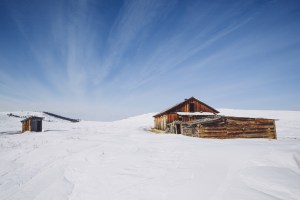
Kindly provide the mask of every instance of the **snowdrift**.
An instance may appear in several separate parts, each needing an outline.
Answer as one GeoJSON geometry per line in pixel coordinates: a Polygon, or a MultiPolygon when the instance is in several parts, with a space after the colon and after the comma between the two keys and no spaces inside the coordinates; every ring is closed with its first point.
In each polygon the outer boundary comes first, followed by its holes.
{"type": "Polygon", "coordinates": [[[153,126],[153,113],[112,122],[104,122],[82,121],[78,123],[67,122],[63,120],[55,119],[37,112],[12,112],[19,115],[32,114],[46,118],[43,124],[44,131],[40,133],[30,132],[23,134],[13,134],[21,129],[20,119],[7,116],[7,113],[0,113],[0,199],[110,199],[114,200],[127,199],[190,199],[250,199],[287,199],[296,200],[300,197],[300,112],[292,111],[251,111],[220,109],[221,114],[234,116],[261,117],[280,119],[276,123],[278,140],[258,139],[241,139],[225,140],[205,139],[169,134],[155,134],[145,131],[153,126]]]}

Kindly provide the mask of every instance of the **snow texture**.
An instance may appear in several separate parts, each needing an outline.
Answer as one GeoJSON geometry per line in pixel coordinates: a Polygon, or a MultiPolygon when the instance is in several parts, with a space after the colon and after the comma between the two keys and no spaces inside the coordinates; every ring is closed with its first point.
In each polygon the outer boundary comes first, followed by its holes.
{"type": "Polygon", "coordinates": [[[179,200],[186,199],[190,200],[209,199],[248,200],[253,199],[268,200],[273,199],[296,200],[300,198],[300,112],[294,111],[252,111],[220,109],[221,115],[274,118],[280,120],[276,121],[278,140],[258,139],[204,139],[172,134],[155,134],[147,131],[153,124],[153,113],[112,122],[102,122],[82,121],[78,123],[73,123],[53,118],[37,112],[12,112],[19,116],[31,115],[45,117],[43,124],[43,132],[27,132],[23,134],[17,134],[21,127],[20,118],[8,117],[6,113],[0,113],[0,199],[45,200],[51,199],[60,200],[66,199],[75,200],[79,199],[86,200],[97,199],[118,200],[123,199],[138,200],[179,200]]]}
{"type": "Polygon", "coordinates": [[[195,116],[206,115],[215,115],[213,113],[209,112],[177,112],[178,115],[195,116]]]}

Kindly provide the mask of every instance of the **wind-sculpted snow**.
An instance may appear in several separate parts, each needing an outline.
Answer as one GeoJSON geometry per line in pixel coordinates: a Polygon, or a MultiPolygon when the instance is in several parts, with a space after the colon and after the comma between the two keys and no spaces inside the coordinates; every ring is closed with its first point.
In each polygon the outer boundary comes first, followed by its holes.
{"type": "Polygon", "coordinates": [[[20,119],[9,117],[4,113],[0,113],[0,199],[39,199],[43,200],[52,199],[108,199],[112,200],[129,199],[143,199],[147,200],[160,199],[172,200],[181,199],[197,200],[202,199],[276,199],[295,200],[300,198],[300,112],[284,111],[248,111],[220,109],[222,115],[265,117],[279,119],[276,123],[278,136],[278,140],[258,139],[240,139],[226,140],[204,139],[171,134],[156,134],[145,131],[153,125],[152,113],[112,122],[102,122],[82,121],[78,123],[71,123],[63,121],[43,121],[43,127],[44,131],[39,133],[29,132],[22,134],[13,134],[21,129],[20,119]]]}

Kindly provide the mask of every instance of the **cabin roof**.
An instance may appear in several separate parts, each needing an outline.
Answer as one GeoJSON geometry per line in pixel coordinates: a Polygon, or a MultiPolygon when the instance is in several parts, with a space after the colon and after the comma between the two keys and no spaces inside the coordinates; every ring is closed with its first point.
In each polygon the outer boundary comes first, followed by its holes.
{"type": "Polygon", "coordinates": [[[32,119],[37,119],[42,120],[45,118],[41,117],[34,116],[30,116],[22,120],[21,121],[21,122],[26,121],[32,119]]]}
{"type": "Polygon", "coordinates": [[[216,113],[218,113],[220,112],[215,109],[211,107],[203,102],[202,102],[196,98],[194,97],[190,97],[192,98],[187,99],[182,102],[175,105],[163,111],[158,113],[159,114],[157,114],[152,117],[157,117],[163,115],[172,110],[184,104],[185,103],[190,100],[194,100],[206,106],[212,110],[216,113]]]}

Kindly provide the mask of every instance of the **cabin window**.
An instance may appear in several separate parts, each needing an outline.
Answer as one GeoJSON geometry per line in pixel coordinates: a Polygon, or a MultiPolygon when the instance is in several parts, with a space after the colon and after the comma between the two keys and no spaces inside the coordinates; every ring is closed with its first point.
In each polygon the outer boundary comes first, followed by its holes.
{"type": "Polygon", "coordinates": [[[189,106],[189,112],[195,112],[194,109],[194,103],[190,103],[189,106]]]}

